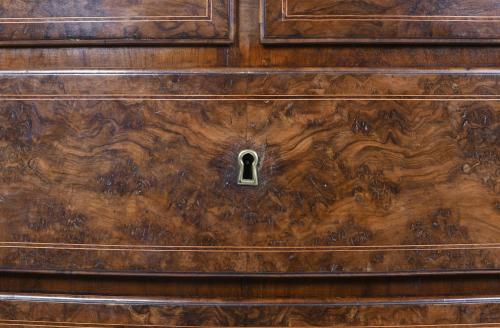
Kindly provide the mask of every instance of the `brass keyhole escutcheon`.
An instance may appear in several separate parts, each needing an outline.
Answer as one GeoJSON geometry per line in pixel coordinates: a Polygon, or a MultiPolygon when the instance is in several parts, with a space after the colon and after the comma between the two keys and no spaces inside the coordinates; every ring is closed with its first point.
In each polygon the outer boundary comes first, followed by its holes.
{"type": "Polygon", "coordinates": [[[259,158],[257,153],[253,150],[248,150],[248,149],[240,152],[238,156],[239,169],[238,182],[239,185],[254,186],[258,186],[258,170],[257,170],[259,158]]]}

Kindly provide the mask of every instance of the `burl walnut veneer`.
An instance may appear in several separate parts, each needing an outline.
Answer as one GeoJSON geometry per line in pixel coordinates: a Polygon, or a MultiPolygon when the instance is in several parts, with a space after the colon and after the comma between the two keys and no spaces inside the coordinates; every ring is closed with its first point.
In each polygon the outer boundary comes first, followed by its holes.
{"type": "Polygon", "coordinates": [[[185,43],[208,44],[228,44],[232,42],[234,34],[234,0],[151,0],[128,1],[120,0],[8,0],[0,2],[0,45],[32,45],[50,44],[71,45],[94,44],[104,45],[109,44],[168,44],[185,43]]]}
{"type": "Polygon", "coordinates": [[[173,73],[163,72],[135,73],[7,73],[0,76],[1,121],[0,132],[1,225],[0,265],[8,270],[163,273],[316,274],[320,273],[343,274],[494,270],[500,268],[500,230],[499,164],[500,138],[499,75],[494,71],[417,72],[407,71],[335,71],[253,72],[216,71],[206,72],[173,73]],[[258,155],[259,186],[238,186],[238,152],[253,148],[258,155]]]}
{"type": "Polygon", "coordinates": [[[0,328],[209,327],[500,327],[500,9],[498,0],[433,0],[260,0],[0,0],[0,328]]]}
{"type": "Polygon", "coordinates": [[[496,0],[456,0],[452,1],[434,0],[363,0],[359,1],[345,0],[261,0],[262,40],[267,43],[289,43],[293,44],[308,43],[476,43],[492,44],[500,42],[500,3],[496,0]]]}

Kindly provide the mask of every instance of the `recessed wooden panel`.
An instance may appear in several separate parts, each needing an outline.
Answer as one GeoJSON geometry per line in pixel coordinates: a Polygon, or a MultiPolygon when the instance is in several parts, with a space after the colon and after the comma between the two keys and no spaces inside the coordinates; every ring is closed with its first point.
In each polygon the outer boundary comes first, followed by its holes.
{"type": "Polygon", "coordinates": [[[262,20],[262,40],[266,43],[498,43],[500,39],[500,3],[495,0],[460,0],[456,1],[434,0],[379,0],[361,1],[339,0],[261,0],[262,20]]]}
{"type": "Polygon", "coordinates": [[[259,300],[225,301],[206,299],[156,299],[78,296],[28,295],[18,295],[2,294],[0,298],[0,327],[108,327],[112,326],[127,327],[273,327],[377,327],[432,327],[449,328],[456,327],[473,328],[500,327],[500,300],[496,298],[478,298],[380,299],[339,299],[334,302],[310,302],[306,300],[272,301],[259,300]]]}
{"type": "Polygon", "coordinates": [[[164,44],[177,43],[231,43],[233,36],[233,0],[141,0],[137,1],[111,0],[96,1],[86,0],[77,1],[47,0],[36,1],[28,0],[17,0],[0,2],[0,45],[10,45],[63,44],[154,43],[164,44]]]}
{"type": "Polygon", "coordinates": [[[492,271],[500,270],[500,99],[500,71],[321,71],[215,71],[209,72],[61,72],[3,73],[0,77],[0,269],[7,270],[81,272],[137,274],[387,274],[492,271]],[[238,186],[238,151],[251,148],[259,153],[259,187],[238,186]]]}

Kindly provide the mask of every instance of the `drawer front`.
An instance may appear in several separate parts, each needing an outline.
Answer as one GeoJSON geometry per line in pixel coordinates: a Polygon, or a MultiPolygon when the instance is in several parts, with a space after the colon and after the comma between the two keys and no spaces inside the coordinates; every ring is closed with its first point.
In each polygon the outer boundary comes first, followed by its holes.
{"type": "Polygon", "coordinates": [[[266,43],[393,43],[498,43],[500,39],[500,3],[495,0],[479,0],[475,1],[461,0],[453,1],[431,0],[381,0],[359,1],[329,0],[261,0],[262,20],[262,40],[266,43]]]}
{"type": "Polygon", "coordinates": [[[305,301],[284,303],[275,301],[226,302],[214,300],[185,300],[181,299],[169,300],[153,299],[78,297],[66,296],[8,295],[0,295],[0,325],[7,327],[107,327],[111,326],[128,327],[307,327],[332,327],[340,325],[344,327],[437,327],[446,328],[459,327],[470,328],[474,327],[487,328],[500,326],[500,302],[499,298],[431,299],[364,299],[338,300],[333,303],[323,301],[312,303],[305,301]]]}
{"type": "Polygon", "coordinates": [[[0,221],[0,267],[4,270],[181,274],[385,274],[500,270],[500,118],[499,71],[437,72],[400,71],[264,72],[154,72],[141,74],[117,72],[5,73],[0,76],[0,221]],[[239,185],[240,170],[238,155],[247,148],[257,153],[258,186],[239,185]]]}
{"type": "Polygon", "coordinates": [[[125,5],[123,0],[113,0],[93,1],[89,0],[73,1],[49,0],[34,1],[30,0],[18,0],[14,1],[3,1],[0,5],[0,45],[75,44],[102,44],[117,43],[121,44],[148,43],[170,44],[175,43],[199,43],[204,44],[231,43],[233,38],[233,18],[233,0],[150,0],[128,1],[125,5]]]}

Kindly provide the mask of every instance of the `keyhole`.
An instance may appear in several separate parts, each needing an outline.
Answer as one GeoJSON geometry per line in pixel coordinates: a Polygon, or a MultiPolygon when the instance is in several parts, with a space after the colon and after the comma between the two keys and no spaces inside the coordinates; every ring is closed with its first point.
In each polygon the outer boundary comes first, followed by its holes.
{"type": "Polygon", "coordinates": [[[238,182],[239,185],[256,186],[258,185],[257,167],[259,159],[257,153],[252,150],[244,150],[239,153],[238,158],[239,167],[238,182]]]}
{"type": "Polygon", "coordinates": [[[253,174],[252,170],[253,170],[252,166],[255,160],[255,158],[249,153],[248,153],[244,155],[242,159],[243,161],[243,179],[248,180],[253,180],[253,174]]]}

